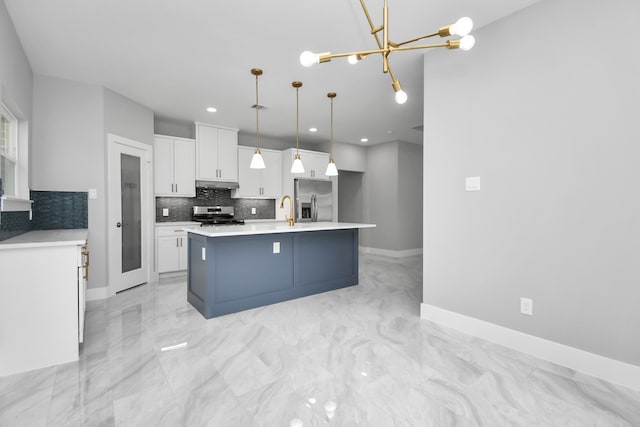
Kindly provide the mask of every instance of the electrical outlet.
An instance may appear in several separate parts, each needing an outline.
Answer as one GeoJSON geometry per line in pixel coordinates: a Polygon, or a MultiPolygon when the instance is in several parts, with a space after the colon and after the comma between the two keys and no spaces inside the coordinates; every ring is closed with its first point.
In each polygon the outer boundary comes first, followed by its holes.
{"type": "Polygon", "coordinates": [[[257,213],[256,210],[255,206],[254,208],[253,206],[251,209],[251,214],[254,215],[257,213]]]}
{"type": "Polygon", "coordinates": [[[273,242],[273,253],[276,254],[280,253],[280,242],[273,242]]]}
{"type": "Polygon", "coordinates": [[[533,312],[533,303],[532,299],[528,298],[525,298],[521,297],[520,300],[520,310],[521,314],[532,316],[533,312]]]}
{"type": "Polygon", "coordinates": [[[164,217],[168,217],[169,215],[169,209],[167,208],[162,208],[162,216],[164,217]]]}

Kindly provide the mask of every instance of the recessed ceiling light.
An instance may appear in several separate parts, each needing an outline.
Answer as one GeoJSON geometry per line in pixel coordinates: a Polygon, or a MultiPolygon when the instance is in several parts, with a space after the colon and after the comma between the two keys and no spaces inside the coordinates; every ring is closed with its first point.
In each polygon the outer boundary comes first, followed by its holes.
{"type": "Polygon", "coordinates": [[[308,131],[313,132],[317,132],[318,129],[314,127],[312,127],[308,129],[310,130],[308,131]]]}
{"type": "Polygon", "coordinates": [[[217,112],[217,109],[214,107],[207,107],[206,110],[207,111],[211,113],[213,113],[217,112]]]}
{"type": "Polygon", "coordinates": [[[368,142],[368,138],[361,138],[361,139],[360,141],[364,143],[367,142],[368,142]]]}

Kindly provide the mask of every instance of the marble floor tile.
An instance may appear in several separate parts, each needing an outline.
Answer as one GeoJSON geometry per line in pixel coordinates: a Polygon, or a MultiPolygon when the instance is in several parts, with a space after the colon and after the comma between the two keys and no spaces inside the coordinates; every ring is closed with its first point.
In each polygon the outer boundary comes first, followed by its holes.
{"type": "Polygon", "coordinates": [[[363,254],[360,259],[360,285],[207,320],[186,302],[186,276],[167,278],[126,291],[106,300],[88,303],[86,334],[79,361],[0,379],[0,426],[159,426],[264,427],[297,425],[307,427],[349,426],[384,427],[501,427],[524,426],[640,427],[640,393],[426,321],[418,317],[422,293],[421,256],[398,259],[363,254]]]}

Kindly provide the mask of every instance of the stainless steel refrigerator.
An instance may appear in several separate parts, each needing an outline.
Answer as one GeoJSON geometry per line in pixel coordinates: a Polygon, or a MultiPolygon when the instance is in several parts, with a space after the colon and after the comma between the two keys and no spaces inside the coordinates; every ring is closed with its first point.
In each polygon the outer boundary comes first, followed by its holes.
{"type": "Polygon", "coordinates": [[[298,178],[294,180],[294,190],[295,206],[294,213],[296,222],[333,221],[333,185],[332,181],[326,181],[298,178]]]}

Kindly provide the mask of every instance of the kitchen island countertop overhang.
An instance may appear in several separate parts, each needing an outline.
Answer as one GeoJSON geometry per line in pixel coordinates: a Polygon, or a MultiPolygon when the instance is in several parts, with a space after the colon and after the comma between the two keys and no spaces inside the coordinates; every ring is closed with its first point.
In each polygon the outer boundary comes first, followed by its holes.
{"type": "Polygon", "coordinates": [[[375,224],[337,222],[305,222],[297,223],[293,226],[289,226],[285,221],[270,221],[268,222],[248,222],[244,224],[224,225],[196,226],[185,227],[183,230],[208,237],[239,236],[265,234],[301,232],[335,230],[354,229],[375,228],[375,224]]]}
{"type": "Polygon", "coordinates": [[[372,224],[328,222],[299,223],[293,226],[280,222],[271,222],[225,226],[187,227],[189,239],[188,300],[206,319],[350,286],[358,285],[358,237],[359,229],[376,227],[372,224]]]}

